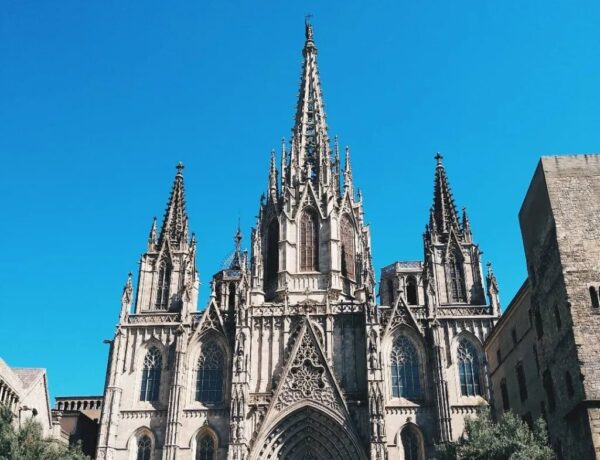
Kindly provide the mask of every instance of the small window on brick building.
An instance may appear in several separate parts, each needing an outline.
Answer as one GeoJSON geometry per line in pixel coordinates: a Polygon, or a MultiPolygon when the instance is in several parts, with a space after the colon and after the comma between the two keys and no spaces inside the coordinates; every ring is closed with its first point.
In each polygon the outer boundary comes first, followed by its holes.
{"type": "Polygon", "coordinates": [[[567,392],[567,394],[571,399],[574,395],[574,389],[571,374],[567,371],[566,370],[565,377],[565,381],[567,392]]]}
{"type": "Polygon", "coordinates": [[[541,401],[540,404],[540,408],[541,416],[547,424],[547,415],[546,406],[544,401],[541,401]]]}
{"type": "Polygon", "coordinates": [[[524,414],[522,418],[524,422],[528,425],[530,429],[533,428],[533,419],[531,413],[532,412],[526,412],[528,413],[524,414]]]}
{"type": "Polygon", "coordinates": [[[562,323],[559,310],[558,305],[555,305],[554,310],[554,314],[556,325],[558,330],[560,330],[562,326],[562,323]]]}
{"type": "Polygon", "coordinates": [[[593,286],[589,286],[589,290],[591,301],[592,308],[596,309],[600,309],[600,303],[598,295],[598,290],[593,286]]]}
{"type": "Polygon", "coordinates": [[[502,379],[500,384],[501,392],[503,407],[504,412],[506,412],[510,409],[510,405],[507,387],[506,380],[502,379]]]}
{"type": "Polygon", "coordinates": [[[532,311],[530,308],[528,311],[529,324],[529,328],[532,328],[533,326],[533,316],[532,311]]]}
{"type": "Polygon", "coordinates": [[[501,349],[499,349],[496,351],[497,365],[499,366],[501,364],[502,360],[501,349]]]}
{"type": "Polygon", "coordinates": [[[535,360],[537,373],[539,374],[540,370],[539,358],[538,353],[537,346],[534,344],[532,348],[533,350],[534,358],[535,360]]]}
{"type": "Polygon", "coordinates": [[[536,331],[538,339],[542,338],[544,334],[543,325],[541,315],[539,309],[536,309],[534,316],[535,316],[535,323],[536,331]]]}
{"type": "Polygon", "coordinates": [[[518,382],[521,402],[524,402],[528,396],[526,380],[523,366],[521,362],[519,362],[516,367],[517,380],[518,382]]]}
{"type": "Polygon", "coordinates": [[[555,393],[554,386],[552,376],[549,369],[543,372],[543,386],[546,393],[548,404],[549,411],[553,413],[556,407],[555,393]]]}
{"type": "Polygon", "coordinates": [[[518,340],[517,339],[517,333],[515,328],[514,327],[511,331],[511,334],[513,345],[516,345],[518,340]]]}

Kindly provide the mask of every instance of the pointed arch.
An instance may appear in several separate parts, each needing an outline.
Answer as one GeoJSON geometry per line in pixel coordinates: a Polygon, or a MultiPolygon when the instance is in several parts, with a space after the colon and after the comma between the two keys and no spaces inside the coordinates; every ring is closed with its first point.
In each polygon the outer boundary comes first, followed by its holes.
{"type": "Polygon", "coordinates": [[[193,458],[196,460],[215,460],[218,447],[218,439],[214,431],[207,427],[202,427],[195,435],[193,439],[194,450],[194,454],[193,458]]]}
{"type": "Polygon", "coordinates": [[[228,286],[228,308],[233,310],[236,306],[236,297],[237,295],[236,286],[234,282],[230,282],[228,286]]]}
{"type": "Polygon", "coordinates": [[[172,268],[170,262],[166,257],[162,257],[159,263],[157,274],[157,286],[155,302],[155,309],[164,310],[168,309],[169,303],[169,296],[172,268]]]}
{"type": "Polygon", "coordinates": [[[207,404],[215,404],[223,401],[224,389],[224,372],[225,356],[221,347],[213,340],[208,340],[202,347],[196,365],[196,373],[195,400],[207,404]]]}
{"type": "Polygon", "coordinates": [[[318,460],[340,459],[357,460],[365,460],[366,456],[363,451],[357,438],[347,426],[311,402],[295,407],[274,422],[257,441],[253,450],[250,455],[250,459],[255,460],[266,458],[283,458],[293,460],[305,460],[307,454],[312,455],[307,458],[318,460]]]}
{"type": "Polygon", "coordinates": [[[449,250],[446,259],[446,276],[448,288],[448,296],[451,303],[463,303],[467,301],[465,279],[464,268],[463,264],[464,260],[462,253],[459,247],[455,243],[449,250]]]}
{"type": "Polygon", "coordinates": [[[421,379],[421,365],[417,349],[413,341],[403,334],[396,337],[392,345],[390,356],[391,385],[392,397],[399,398],[414,399],[418,399],[422,397],[421,379]]]}
{"type": "Polygon", "coordinates": [[[460,394],[463,396],[479,396],[483,395],[481,368],[481,352],[469,338],[463,336],[458,339],[456,354],[456,360],[458,368],[460,387],[460,394]]]}
{"type": "Polygon", "coordinates": [[[154,460],[156,456],[156,437],[153,431],[145,425],[135,430],[133,434],[127,442],[127,449],[129,452],[128,458],[132,460],[154,460]]]}
{"type": "Polygon", "coordinates": [[[424,437],[422,431],[413,423],[409,422],[402,427],[398,435],[397,444],[401,450],[401,459],[406,460],[425,460],[424,437]]]}
{"type": "Polygon", "coordinates": [[[277,281],[279,269],[279,241],[280,237],[279,232],[279,221],[274,217],[270,222],[267,228],[265,256],[265,264],[264,289],[266,293],[274,293],[277,288],[277,281]]]}
{"type": "Polygon", "coordinates": [[[159,397],[160,387],[161,373],[163,365],[163,359],[162,354],[156,346],[151,346],[148,350],[144,358],[141,381],[140,397],[140,401],[158,401],[159,397]]]}
{"type": "Polygon", "coordinates": [[[355,244],[355,232],[353,222],[347,214],[344,214],[340,221],[341,258],[341,265],[342,275],[354,280],[356,276],[355,244]]]}
{"type": "Polygon", "coordinates": [[[300,253],[300,271],[307,272],[314,271],[318,271],[319,239],[319,226],[317,213],[311,208],[305,208],[300,219],[300,243],[299,247],[300,253]]]}

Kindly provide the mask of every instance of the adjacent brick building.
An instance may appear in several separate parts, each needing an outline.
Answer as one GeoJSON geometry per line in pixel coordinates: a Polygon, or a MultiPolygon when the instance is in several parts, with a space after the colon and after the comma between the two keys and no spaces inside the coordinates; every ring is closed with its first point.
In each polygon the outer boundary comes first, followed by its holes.
{"type": "Polygon", "coordinates": [[[496,414],[511,409],[528,419],[543,416],[547,419],[550,438],[560,457],[585,459],[600,457],[600,363],[598,345],[600,341],[600,302],[598,297],[600,288],[600,155],[575,155],[571,156],[542,157],[534,175],[519,215],[528,269],[528,280],[519,292],[486,342],[486,349],[491,373],[494,407],[496,414]]]}

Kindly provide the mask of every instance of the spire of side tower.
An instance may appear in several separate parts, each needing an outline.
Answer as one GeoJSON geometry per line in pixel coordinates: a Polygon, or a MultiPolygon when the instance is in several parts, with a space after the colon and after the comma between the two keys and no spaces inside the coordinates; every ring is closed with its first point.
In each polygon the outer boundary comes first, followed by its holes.
{"type": "Polygon", "coordinates": [[[182,249],[187,242],[189,229],[188,226],[188,218],[185,206],[185,201],[183,175],[184,164],[180,162],[176,167],[177,171],[164,217],[159,238],[159,246],[162,246],[168,239],[173,249],[182,249]]]}
{"type": "Polygon", "coordinates": [[[435,229],[440,233],[448,233],[452,227],[456,232],[460,232],[458,216],[454,200],[444,166],[442,162],[443,156],[438,152],[435,157],[436,163],[436,167],[434,183],[434,198],[431,216],[430,228],[435,229]]]}

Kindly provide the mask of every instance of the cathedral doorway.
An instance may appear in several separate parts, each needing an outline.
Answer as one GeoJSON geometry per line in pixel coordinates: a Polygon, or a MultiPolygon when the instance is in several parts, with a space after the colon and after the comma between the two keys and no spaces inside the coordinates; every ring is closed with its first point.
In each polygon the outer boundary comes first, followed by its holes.
{"type": "Polygon", "coordinates": [[[303,460],[365,460],[365,456],[352,433],[346,429],[331,417],[313,407],[304,407],[293,412],[278,423],[269,433],[253,457],[262,459],[303,460]]]}

